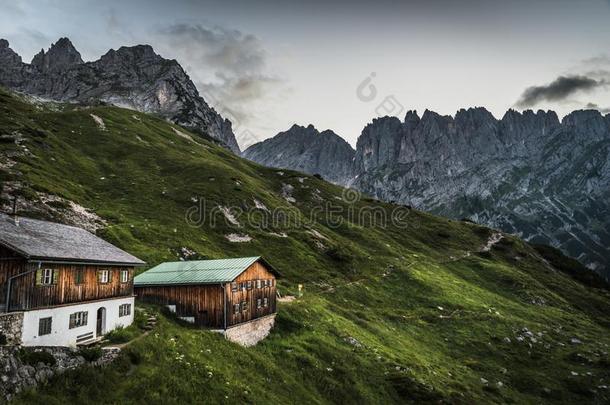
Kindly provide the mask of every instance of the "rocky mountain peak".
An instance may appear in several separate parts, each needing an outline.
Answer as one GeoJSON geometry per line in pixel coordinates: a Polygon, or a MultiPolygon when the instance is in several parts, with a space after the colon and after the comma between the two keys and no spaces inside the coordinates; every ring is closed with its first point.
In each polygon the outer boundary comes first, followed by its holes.
{"type": "Polygon", "coordinates": [[[589,138],[600,139],[606,139],[610,138],[610,127],[607,120],[604,117],[598,110],[588,109],[590,110],[577,110],[567,115],[563,118],[562,123],[566,127],[574,129],[576,135],[585,136],[589,138]]]}
{"type": "Polygon", "coordinates": [[[320,132],[311,124],[306,127],[295,124],[290,129],[262,142],[252,145],[243,152],[241,156],[267,166],[281,168],[297,170],[312,174],[321,174],[329,181],[342,184],[348,181],[352,176],[351,166],[355,151],[346,141],[331,130],[325,130],[320,132]],[[287,166],[285,162],[291,162],[287,166]]]}
{"type": "Polygon", "coordinates": [[[116,50],[111,49],[99,59],[102,64],[115,64],[120,63],[129,65],[130,64],[135,64],[143,62],[155,63],[164,60],[160,55],[156,54],[153,48],[149,45],[137,45],[128,47],[124,46],[116,50]]]}
{"type": "Polygon", "coordinates": [[[139,45],[110,50],[97,61],[84,63],[79,53],[68,38],[61,38],[47,50],[42,50],[33,59],[30,65],[22,63],[21,58],[8,47],[8,41],[3,40],[0,46],[0,85],[26,93],[59,101],[75,101],[87,103],[98,100],[139,111],[157,114],[204,136],[218,140],[239,155],[239,147],[233,133],[231,123],[211,108],[199,94],[194,84],[176,60],[168,60],[155,53],[150,45],[139,45]]]}
{"type": "Polygon", "coordinates": [[[20,66],[22,62],[21,57],[10,48],[9,42],[5,39],[0,39],[0,64],[4,66],[20,66]]]}
{"type": "Polygon", "coordinates": [[[84,63],[79,52],[78,52],[69,39],[64,37],[59,39],[56,43],[52,44],[48,51],[41,50],[38,54],[35,55],[31,63],[31,65],[35,67],[41,72],[62,70],[72,66],[82,64],[84,63]]]}

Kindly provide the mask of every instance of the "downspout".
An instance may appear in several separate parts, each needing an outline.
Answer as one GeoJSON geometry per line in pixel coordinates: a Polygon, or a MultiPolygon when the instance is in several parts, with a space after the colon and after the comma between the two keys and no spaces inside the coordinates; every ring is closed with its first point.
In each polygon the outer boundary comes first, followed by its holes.
{"type": "Polygon", "coordinates": [[[39,261],[38,264],[38,268],[17,274],[9,278],[7,284],[7,289],[5,307],[5,313],[9,313],[10,298],[11,288],[13,279],[35,272],[40,269],[41,269],[41,263],[43,263],[39,261]]]}
{"type": "Polygon", "coordinates": [[[227,327],[227,323],[226,319],[227,315],[227,309],[226,288],[226,284],[227,283],[223,284],[223,302],[224,310],[223,319],[224,329],[226,332],[227,327]]]}

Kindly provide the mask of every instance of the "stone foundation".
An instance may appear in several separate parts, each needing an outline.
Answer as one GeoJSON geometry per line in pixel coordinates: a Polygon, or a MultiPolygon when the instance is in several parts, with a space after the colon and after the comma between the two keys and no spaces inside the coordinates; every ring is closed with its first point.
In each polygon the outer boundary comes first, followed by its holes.
{"type": "Polygon", "coordinates": [[[16,346],[22,343],[23,320],[24,316],[22,312],[18,312],[14,313],[0,314],[0,346],[16,346]]]}
{"type": "Polygon", "coordinates": [[[231,327],[224,331],[225,338],[246,347],[253,346],[262,340],[267,337],[274,325],[276,315],[273,314],[231,327]]]}

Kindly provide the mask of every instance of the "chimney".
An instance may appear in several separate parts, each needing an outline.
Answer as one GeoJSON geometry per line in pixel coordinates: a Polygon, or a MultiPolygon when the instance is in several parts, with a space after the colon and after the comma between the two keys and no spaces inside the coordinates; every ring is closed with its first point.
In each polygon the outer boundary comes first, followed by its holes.
{"type": "Polygon", "coordinates": [[[12,213],[11,214],[12,220],[15,226],[19,226],[19,220],[17,214],[17,196],[14,196],[13,201],[12,213]]]}

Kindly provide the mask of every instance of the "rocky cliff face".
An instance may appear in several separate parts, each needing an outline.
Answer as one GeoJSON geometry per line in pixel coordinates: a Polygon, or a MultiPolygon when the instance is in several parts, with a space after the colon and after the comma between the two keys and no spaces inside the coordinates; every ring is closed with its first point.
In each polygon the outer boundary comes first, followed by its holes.
{"type": "Polygon", "coordinates": [[[33,95],[60,101],[83,102],[101,101],[145,112],[157,114],[201,134],[217,139],[233,151],[239,154],[239,148],[232,130],[230,121],[224,119],[200,97],[196,87],[177,61],[165,59],[154,52],[153,48],[147,45],[141,45],[111,50],[96,61],[85,63],[68,38],[61,38],[47,51],[42,50],[35,56],[30,64],[23,63],[20,56],[13,51],[6,40],[0,40],[0,84],[12,89],[33,95]]]}
{"type": "Polygon", "coordinates": [[[326,179],[334,183],[343,184],[347,183],[352,176],[352,162],[355,151],[347,142],[330,130],[320,132],[311,125],[307,127],[295,125],[287,131],[280,133],[275,137],[253,145],[244,151],[241,156],[267,166],[297,170],[311,174],[320,174],[326,179]]]}
{"type": "Polygon", "coordinates": [[[408,112],[404,121],[391,117],[378,118],[364,128],[358,140],[355,155],[334,153],[322,155],[308,148],[310,137],[299,137],[300,146],[290,146],[291,140],[283,134],[254,146],[248,157],[263,164],[312,172],[301,164],[302,153],[285,153],[293,147],[295,151],[306,150],[307,161],[316,162],[315,171],[337,183],[350,186],[381,199],[402,203],[449,217],[459,219],[467,217],[481,223],[516,234],[528,240],[555,246],[610,278],[610,115],[603,116],[597,111],[575,111],[560,121],[553,111],[509,111],[499,121],[483,108],[460,109],[453,118],[426,110],[421,117],[414,111],[408,112]],[[333,177],[337,167],[341,167],[345,175],[333,177]]]}

